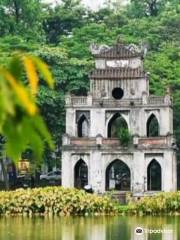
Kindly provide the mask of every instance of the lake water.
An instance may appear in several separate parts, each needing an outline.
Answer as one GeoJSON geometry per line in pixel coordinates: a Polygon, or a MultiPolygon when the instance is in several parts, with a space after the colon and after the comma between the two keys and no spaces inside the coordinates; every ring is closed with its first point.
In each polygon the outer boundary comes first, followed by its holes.
{"type": "Polygon", "coordinates": [[[26,218],[14,217],[0,218],[0,240],[162,240],[180,240],[180,217],[129,217],[119,216],[117,217],[77,217],[55,218],[26,218]],[[136,228],[141,227],[138,231],[143,233],[138,234],[136,228]]]}

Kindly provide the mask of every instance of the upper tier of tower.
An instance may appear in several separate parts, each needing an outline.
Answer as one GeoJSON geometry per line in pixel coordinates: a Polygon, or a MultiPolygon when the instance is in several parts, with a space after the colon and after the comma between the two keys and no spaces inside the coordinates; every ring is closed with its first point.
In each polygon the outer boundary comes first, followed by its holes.
{"type": "Polygon", "coordinates": [[[93,96],[98,98],[101,97],[120,99],[123,98],[125,99],[130,98],[137,98],[141,97],[143,92],[149,93],[149,85],[148,80],[145,73],[143,69],[143,60],[144,52],[136,46],[132,44],[130,45],[125,45],[121,43],[117,43],[117,44],[111,47],[105,46],[101,46],[91,45],[91,51],[95,59],[95,70],[89,74],[90,80],[90,91],[93,96]],[[119,96],[117,95],[119,90],[119,96]]]}

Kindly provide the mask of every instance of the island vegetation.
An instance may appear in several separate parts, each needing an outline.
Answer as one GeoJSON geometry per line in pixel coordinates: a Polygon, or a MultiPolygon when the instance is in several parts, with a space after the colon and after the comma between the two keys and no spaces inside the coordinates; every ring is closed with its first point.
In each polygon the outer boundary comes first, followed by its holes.
{"type": "Polygon", "coordinates": [[[79,215],[83,216],[92,215],[113,215],[117,213],[117,208],[115,203],[113,203],[109,197],[102,197],[92,194],[88,194],[84,192],[86,191],[75,189],[71,189],[60,187],[45,187],[47,188],[23,189],[18,189],[15,191],[10,191],[0,192],[0,215],[11,215],[34,216],[60,216],[79,215]]]}
{"type": "Polygon", "coordinates": [[[0,216],[22,216],[26,217],[39,216],[47,216],[51,217],[56,216],[98,216],[107,215],[111,216],[116,215],[136,215],[140,216],[145,215],[180,215],[180,192],[170,193],[160,193],[153,196],[147,196],[135,201],[135,200],[128,195],[128,203],[125,205],[120,204],[118,200],[114,200],[108,195],[98,196],[100,195],[86,193],[84,190],[72,189],[65,188],[61,187],[44,187],[46,188],[23,189],[18,189],[14,191],[0,191],[0,216]]]}

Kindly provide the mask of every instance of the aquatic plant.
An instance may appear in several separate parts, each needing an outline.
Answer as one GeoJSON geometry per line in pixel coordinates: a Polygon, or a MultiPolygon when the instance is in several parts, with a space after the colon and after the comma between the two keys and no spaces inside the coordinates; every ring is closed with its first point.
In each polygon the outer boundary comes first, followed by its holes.
{"type": "Polygon", "coordinates": [[[110,198],[98,196],[94,194],[89,194],[82,190],[73,189],[69,189],[61,187],[48,187],[44,188],[24,189],[19,189],[15,191],[0,191],[0,215],[22,215],[26,216],[39,215],[61,216],[74,215],[112,215],[118,213],[117,204],[111,201],[110,198]]]}
{"type": "Polygon", "coordinates": [[[180,191],[176,191],[178,192],[173,192],[159,193],[155,195],[151,196],[146,196],[137,201],[129,203],[129,212],[132,212],[138,214],[145,215],[152,214],[150,215],[169,214],[180,214],[180,191]]]}

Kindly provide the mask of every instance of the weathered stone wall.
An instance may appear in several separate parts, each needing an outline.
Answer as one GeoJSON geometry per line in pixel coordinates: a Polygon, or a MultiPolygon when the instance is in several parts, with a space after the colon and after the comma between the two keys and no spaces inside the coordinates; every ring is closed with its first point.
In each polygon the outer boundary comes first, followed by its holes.
{"type": "Polygon", "coordinates": [[[171,107],[167,106],[162,107],[157,105],[153,107],[152,106],[148,107],[143,106],[139,107],[128,107],[130,108],[125,107],[120,109],[114,108],[108,109],[110,108],[98,108],[88,107],[83,109],[81,108],[68,108],[66,114],[66,133],[71,136],[77,136],[77,128],[76,117],[77,111],[82,111],[82,113],[88,111],[90,112],[90,131],[89,137],[95,137],[99,134],[106,138],[107,136],[108,123],[112,117],[118,111],[126,121],[129,128],[129,130],[132,135],[137,134],[140,136],[146,136],[147,132],[147,122],[152,113],[155,115],[159,123],[160,131],[160,136],[165,136],[168,134],[173,134],[173,113],[171,107]]]}
{"type": "Polygon", "coordinates": [[[147,81],[144,79],[128,79],[114,80],[112,79],[108,81],[106,80],[101,80],[92,80],[91,83],[91,92],[93,97],[99,98],[101,97],[101,93],[103,90],[104,98],[112,98],[112,90],[115,88],[119,87],[123,89],[124,91],[124,95],[123,99],[128,99],[141,98],[143,92],[148,92],[148,90],[147,81]]]}
{"type": "Polygon", "coordinates": [[[88,167],[89,174],[88,178],[88,182],[93,188],[97,192],[105,192],[106,175],[106,170],[109,164],[115,160],[118,159],[124,162],[129,167],[131,174],[131,190],[134,194],[138,194],[143,193],[147,191],[147,169],[150,162],[154,159],[160,164],[162,172],[162,191],[176,191],[176,162],[175,153],[173,150],[169,150],[155,149],[147,150],[124,151],[102,151],[99,149],[94,149],[92,150],[87,150],[82,153],[81,151],[74,152],[66,151],[63,152],[63,159],[67,159],[63,162],[62,169],[63,177],[62,175],[63,183],[62,181],[63,186],[70,187],[74,187],[74,167],[77,162],[81,159],[85,161],[88,167]]]}

